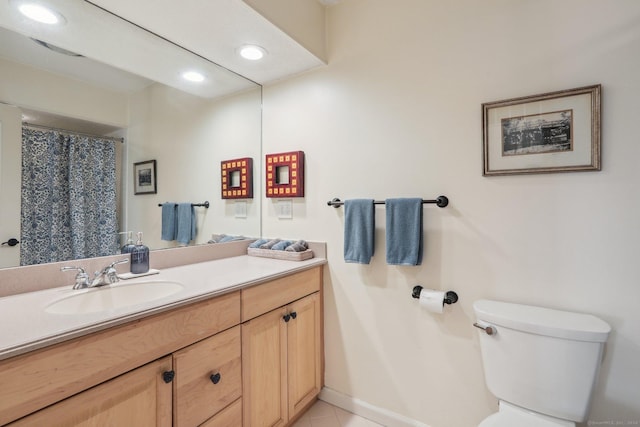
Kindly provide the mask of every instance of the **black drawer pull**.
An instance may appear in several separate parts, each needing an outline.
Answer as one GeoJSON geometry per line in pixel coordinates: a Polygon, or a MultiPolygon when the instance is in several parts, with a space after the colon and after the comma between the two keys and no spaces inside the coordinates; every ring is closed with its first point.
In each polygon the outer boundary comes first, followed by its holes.
{"type": "Polygon", "coordinates": [[[210,376],[210,380],[211,380],[213,384],[217,384],[220,382],[221,378],[221,377],[220,373],[215,373],[217,374],[213,374],[210,376]]]}
{"type": "Polygon", "coordinates": [[[287,314],[283,316],[284,321],[287,323],[290,321],[291,317],[291,315],[289,314],[287,314]]]}

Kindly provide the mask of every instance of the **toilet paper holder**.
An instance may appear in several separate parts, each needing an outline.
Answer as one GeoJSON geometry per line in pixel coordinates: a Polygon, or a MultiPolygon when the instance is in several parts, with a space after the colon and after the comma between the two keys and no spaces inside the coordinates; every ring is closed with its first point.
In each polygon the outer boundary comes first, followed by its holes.
{"type": "MultiPolygon", "coordinates": [[[[458,300],[458,296],[456,292],[452,291],[447,291],[445,294],[445,298],[443,302],[443,303],[448,304],[453,304],[457,302],[458,300]]],[[[420,294],[423,288],[422,286],[418,285],[416,285],[413,289],[412,294],[412,298],[418,299],[420,298],[420,294]]]]}

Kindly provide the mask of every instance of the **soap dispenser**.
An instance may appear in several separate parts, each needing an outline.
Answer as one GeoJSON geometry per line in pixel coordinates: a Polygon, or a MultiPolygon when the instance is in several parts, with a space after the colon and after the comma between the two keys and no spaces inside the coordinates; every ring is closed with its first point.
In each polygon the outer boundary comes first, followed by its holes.
{"type": "Polygon", "coordinates": [[[135,247],[135,245],[132,236],[133,231],[128,231],[120,234],[127,234],[128,238],[126,244],[121,248],[121,252],[122,254],[131,253],[135,247]]]}
{"type": "Polygon", "coordinates": [[[137,233],[138,238],[137,242],[131,252],[131,262],[130,260],[131,273],[138,274],[147,273],[149,269],[149,248],[142,243],[142,231],[137,233]]]}

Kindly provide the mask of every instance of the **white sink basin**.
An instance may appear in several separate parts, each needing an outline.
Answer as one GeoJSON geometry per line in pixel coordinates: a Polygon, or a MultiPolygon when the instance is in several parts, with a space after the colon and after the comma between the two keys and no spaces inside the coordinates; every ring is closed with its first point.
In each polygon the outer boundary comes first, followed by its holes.
{"type": "Polygon", "coordinates": [[[93,313],[125,307],[156,300],[172,295],[184,289],[183,285],[177,282],[157,280],[125,284],[108,285],[101,287],[75,291],[76,293],[53,302],[44,309],[47,313],[71,315],[93,313]]]}

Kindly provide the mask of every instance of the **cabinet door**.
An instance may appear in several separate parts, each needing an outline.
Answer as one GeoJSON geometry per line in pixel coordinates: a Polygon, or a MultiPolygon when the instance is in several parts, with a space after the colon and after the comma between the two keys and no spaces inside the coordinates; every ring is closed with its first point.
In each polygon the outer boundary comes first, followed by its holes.
{"type": "Polygon", "coordinates": [[[69,398],[9,424],[13,427],[40,426],[54,427],[71,426],[84,427],[125,426],[148,427],[172,427],[172,386],[163,381],[163,372],[171,370],[172,363],[171,356],[155,361],[69,398]]]}
{"type": "Polygon", "coordinates": [[[288,351],[287,355],[288,365],[288,394],[289,418],[296,414],[314,399],[320,391],[322,385],[321,370],[322,366],[321,327],[320,304],[319,293],[315,293],[291,304],[288,310],[292,318],[287,325],[287,331],[288,351]]]}
{"type": "Polygon", "coordinates": [[[175,426],[180,427],[199,425],[212,416],[240,397],[242,385],[241,376],[241,352],[240,325],[201,341],[174,353],[174,367],[176,374],[174,382],[175,392],[174,400],[176,404],[174,415],[175,426]]]}
{"type": "Polygon", "coordinates": [[[242,362],[243,384],[243,427],[276,427],[285,425],[288,419],[287,409],[286,358],[287,345],[286,340],[286,324],[283,318],[286,312],[284,309],[277,309],[242,324],[242,362]]]}

